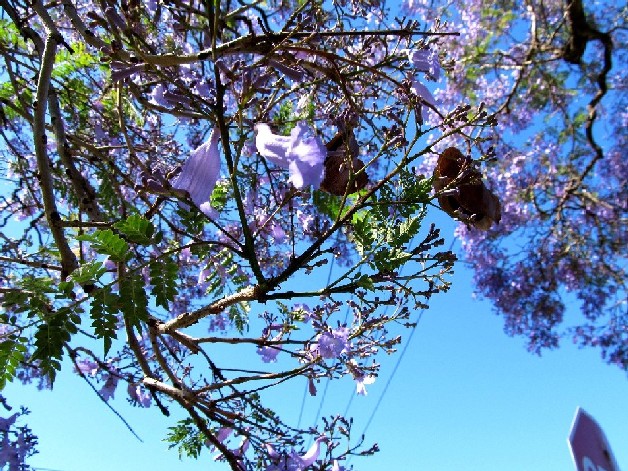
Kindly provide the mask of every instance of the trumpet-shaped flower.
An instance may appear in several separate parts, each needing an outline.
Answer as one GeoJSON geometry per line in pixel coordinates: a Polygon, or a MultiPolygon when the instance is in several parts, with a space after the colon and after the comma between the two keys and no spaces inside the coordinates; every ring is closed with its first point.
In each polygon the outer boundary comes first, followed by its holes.
{"type": "Polygon", "coordinates": [[[194,203],[200,208],[202,204],[208,202],[219,177],[220,169],[220,161],[219,144],[221,135],[219,130],[216,126],[212,131],[208,140],[199,147],[191,152],[190,156],[184,164],[181,172],[178,177],[174,180],[172,186],[177,189],[183,190],[187,192],[194,203]]]}
{"type": "Polygon", "coordinates": [[[371,384],[375,382],[375,376],[371,375],[365,376],[359,376],[354,378],[356,382],[356,394],[361,395],[367,396],[367,391],[365,385],[371,384]]]}
{"type": "MultiPolygon", "coordinates": [[[[277,362],[276,358],[281,350],[278,345],[274,344],[273,345],[269,345],[258,347],[257,352],[261,357],[263,362],[268,363],[277,362]]],[[[283,335],[283,332],[281,332],[274,337],[273,337],[272,341],[275,342],[280,341],[283,335]]]]}
{"type": "Polygon", "coordinates": [[[441,69],[438,54],[435,50],[427,49],[413,49],[408,51],[408,59],[418,71],[426,73],[430,79],[437,80],[439,79],[441,69]]]}
{"type": "Polygon", "coordinates": [[[318,188],[323,178],[325,160],[327,156],[327,149],[321,140],[305,122],[299,122],[292,130],[290,136],[275,135],[267,124],[259,123],[255,125],[257,150],[262,156],[276,165],[289,170],[289,180],[296,188],[300,189],[306,186],[312,186],[318,188]]]}
{"type": "Polygon", "coordinates": [[[432,94],[427,87],[418,81],[417,80],[413,80],[410,87],[410,91],[416,96],[420,99],[423,104],[420,108],[421,116],[421,120],[424,121],[427,119],[426,109],[426,105],[436,108],[436,101],[432,94]]]}

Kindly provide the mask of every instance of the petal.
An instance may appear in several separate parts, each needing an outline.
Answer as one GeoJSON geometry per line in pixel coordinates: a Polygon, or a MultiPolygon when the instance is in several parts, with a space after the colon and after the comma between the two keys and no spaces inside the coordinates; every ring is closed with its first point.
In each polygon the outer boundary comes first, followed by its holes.
{"type": "Polygon", "coordinates": [[[255,125],[256,137],[255,143],[258,151],[262,156],[276,165],[287,169],[289,164],[286,155],[292,139],[290,136],[284,136],[273,134],[269,126],[263,123],[259,123],[255,125]]]}
{"type": "Polygon", "coordinates": [[[426,103],[431,105],[435,107],[436,106],[436,102],[433,96],[426,86],[419,82],[413,79],[412,84],[410,89],[415,95],[419,97],[426,103]]]}
{"type": "Polygon", "coordinates": [[[320,453],[320,442],[327,441],[327,437],[322,436],[317,438],[310,448],[304,455],[300,457],[301,461],[301,464],[305,467],[312,465],[318,458],[320,453]]]}
{"type": "Polygon", "coordinates": [[[320,138],[303,122],[299,122],[292,131],[290,136],[291,144],[286,155],[289,162],[290,180],[297,189],[299,189],[305,186],[311,186],[318,188],[323,178],[324,170],[324,163],[327,156],[327,149],[320,138]]]}
{"type": "Polygon", "coordinates": [[[441,69],[438,55],[436,51],[428,49],[423,49],[417,50],[413,49],[408,51],[408,59],[418,71],[426,73],[431,79],[438,80],[440,76],[440,69],[441,69]]]}
{"type": "Polygon", "coordinates": [[[177,189],[186,190],[189,194],[193,202],[199,207],[209,200],[216,183],[219,177],[220,169],[220,155],[219,151],[220,131],[216,126],[212,131],[209,139],[199,147],[191,152],[189,157],[183,166],[181,173],[174,181],[172,186],[177,189]]]}

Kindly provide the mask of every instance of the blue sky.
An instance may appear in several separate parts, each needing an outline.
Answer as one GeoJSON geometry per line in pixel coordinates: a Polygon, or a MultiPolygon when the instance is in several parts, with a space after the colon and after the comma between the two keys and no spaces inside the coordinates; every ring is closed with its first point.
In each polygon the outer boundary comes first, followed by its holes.
{"type": "MultiPolygon", "coordinates": [[[[472,299],[471,272],[460,264],[456,269],[451,292],[433,298],[431,308],[424,312],[407,350],[383,398],[382,393],[400,354],[382,357],[382,374],[368,389],[368,396],[353,397],[347,414],[355,417],[354,430],[356,439],[363,431],[372,415],[365,443],[377,442],[382,451],[371,458],[354,458],[350,463],[358,471],[394,470],[447,470],[574,471],[566,440],[576,408],[580,405],[597,420],[605,431],[620,467],[628,467],[628,383],[625,373],[602,362],[597,351],[578,349],[566,341],[559,350],[537,357],[526,352],[522,339],[507,337],[502,331],[501,319],[492,313],[490,304],[472,299]]],[[[172,422],[160,415],[158,409],[142,410],[128,406],[121,389],[113,403],[144,441],[139,443],[76,375],[67,372],[60,375],[53,391],[38,392],[33,386],[10,385],[5,392],[12,406],[25,405],[33,411],[28,421],[40,439],[39,454],[31,462],[37,468],[64,471],[90,471],[147,469],[177,471],[224,470],[227,466],[214,462],[207,453],[197,461],[186,459],[182,460],[161,441],[172,422]]],[[[271,394],[268,399],[279,412],[297,421],[306,381],[299,377],[288,386],[271,394]]],[[[321,406],[324,415],[344,412],[355,390],[354,382],[349,379],[332,382],[321,406]]],[[[307,397],[301,425],[312,425],[323,397],[324,384],[319,384],[317,397],[307,397]]],[[[249,367],[264,367],[252,350],[249,367]]],[[[447,223],[446,235],[451,238],[453,224],[447,223]]]]}

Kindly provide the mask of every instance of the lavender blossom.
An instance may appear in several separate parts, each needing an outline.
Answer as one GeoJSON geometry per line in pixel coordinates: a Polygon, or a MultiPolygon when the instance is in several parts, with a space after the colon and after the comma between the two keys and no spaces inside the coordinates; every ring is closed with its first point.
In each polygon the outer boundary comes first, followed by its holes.
{"type": "MultiPolygon", "coordinates": [[[[432,94],[426,86],[416,80],[413,79],[409,90],[425,104],[435,108],[436,107],[436,103],[435,99],[432,94]]],[[[425,106],[420,106],[421,117],[424,122],[428,118],[426,113],[425,106]]]]}
{"type": "Polygon", "coordinates": [[[439,79],[441,69],[438,54],[436,51],[429,49],[421,49],[419,50],[413,49],[408,51],[408,59],[418,71],[426,73],[428,78],[435,81],[439,79]]]}
{"type": "Polygon", "coordinates": [[[218,180],[220,171],[220,161],[219,144],[221,135],[219,130],[216,126],[212,131],[209,139],[199,147],[191,152],[188,160],[184,163],[183,168],[180,174],[172,183],[173,188],[187,191],[194,203],[200,208],[203,203],[207,203],[218,180]]]}
{"type": "Polygon", "coordinates": [[[91,376],[95,376],[99,368],[97,363],[92,360],[88,359],[79,359],[76,363],[76,368],[81,374],[91,376]]]}
{"type": "Polygon", "coordinates": [[[317,343],[314,345],[312,350],[316,351],[323,359],[330,359],[337,358],[349,349],[349,344],[348,340],[349,330],[345,326],[330,332],[324,332],[317,337],[317,343]]]}
{"type": "MultiPolygon", "coordinates": [[[[274,463],[267,467],[265,471],[303,471],[317,460],[320,454],[320,444],[329,440],[324,436],[319,436],[304,455],[299,455],[293,450],[286,456],[280,459],[279,463],[274,463]]],[[[270,444],[266,444],[267,451],[269,456],[275,459],[280,456],[270,444]]]]}
{"type": "Polygon", "coordinates": [[[112,61],[110,65],[111,67],[111,78],[112,82],[116,82],[121,81],[135,74],[143,71],[145,67],[145,64],[140,64],[128,65],[121,62],[116,61],[112,61]]]}
{"type": "Polygon", "coordinates": [[[110,399],[114,397],[115,390],[119,379],[116,375],[109,374],[105,383],[99,392],[101,397],[104,401],[108,401],[110,399]]]}
{"type": "Polygon", "coordinates": [[[18,413],[15,413],[9,417],[5,419],[5,418],[0,417],[0,432],[8,432],[9,428],[14,424],[18,416],[18,413]]]}
{"type": "Polygon", "coordinates": [[[290,136],[275,135],[267,124],[260,123],[255,125],[256,137],[256,147],[262,156],[276,165],[289,170],[289,180],[297,189],[301,189],[308,185],[318,189],[323,178],[324,168],[324,162],[327,156],[327,149],[321,140],[305,122],[299,122],[292,130],[290,136]]]}
{"type": "MultiPolygon", "coordinates": [[[[272,345],[259,347],[257,350],[258,355],[262,356],[262,362],[269,363],[276,362],[276,358],[280,352],[280,348],[274,344],[272,345]]],[[[283,337],[283,332],[278,333],[272,340],[273,343],[278,342],[283,337]]]]}
{"type": "Polygon", "coordinates": [[[146,408],[150,407],[151,401],[151,396],[147,392],[143,392],[141,386],[132,384],[128,385],[127,391],[130,397],[131,401],[137,404],[142,407],[146,408]]]}
{"type": "Polygon", "coordinates": [[[368,394],[365,385],[371,384],[375,382],[376,377],[372,375],[368,375],[364,376],[358,376],[354,378],[356,382],[356,392],[358,395],[362,395],[366,396],[368,394]]]}

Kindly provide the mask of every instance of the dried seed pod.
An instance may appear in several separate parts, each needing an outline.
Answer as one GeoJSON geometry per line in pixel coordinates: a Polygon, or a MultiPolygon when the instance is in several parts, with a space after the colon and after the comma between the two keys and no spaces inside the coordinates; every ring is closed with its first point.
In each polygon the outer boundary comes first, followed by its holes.
{"type": "Polygon", "coordinates": [[[364,171],[364,163],[356,157],[359,153],[359,147],[354,135],[352,129],[346,129],[337,133],[326,145],[328,154],[324,164],[325,166],[324,178],[320,185],[320,189],[334,195],[340,196],[357,192],[364,188],[368,182],[368,177],[364,171]],[[349,183],[353,174],[353,182],[349,183]]]}
{"type": "Polygon", "coordinates": [[[495,223],[499,223],[501,216],[501,205],[498,198],[485,186],[480,172],[474,167],[471,159],[464,156],[457,148],[449,147],[439,157],[434,173],[433,186],[438,195],[439,206],[452,217],[482,230],[488,230],[495,223]]]}

